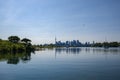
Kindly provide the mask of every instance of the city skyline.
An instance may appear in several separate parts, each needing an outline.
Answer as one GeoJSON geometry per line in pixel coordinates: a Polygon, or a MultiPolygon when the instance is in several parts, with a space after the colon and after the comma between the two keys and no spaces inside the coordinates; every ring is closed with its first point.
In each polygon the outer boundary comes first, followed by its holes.
{"type": "Polygon", "coordinates": [[[120,30],[120,4],[119,6],[120,2],[119,0],[19,0],[21,1],[15,0],[0,0],[0,38],[2,39],[6,39],[10,36],[13,35],[18,36],[21,38],[27,37],[27,38],[31,39],[33,44],[55,43],[55,36],[56,36],[58,40],[65,41],[78,40],[81,42],[94,42],[92,41],[100,42],[104,42],[107,37],[107,41],[116,41],[120,42],[120,36],[119,38],[120,30]]]}

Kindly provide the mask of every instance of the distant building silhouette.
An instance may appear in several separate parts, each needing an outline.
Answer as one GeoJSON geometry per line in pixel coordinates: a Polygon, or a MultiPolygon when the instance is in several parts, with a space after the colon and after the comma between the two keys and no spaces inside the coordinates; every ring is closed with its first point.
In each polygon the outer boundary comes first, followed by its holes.
{"type": "Polygon", "coordinates": [[[55,45],[59,47],[82,47],[83,45],[88,46],[89,46],[90,43],[84,44],[83,44],[78,40],[66,41],[65,42],[57,41],[56,37],[55,40],[55,45]]]}

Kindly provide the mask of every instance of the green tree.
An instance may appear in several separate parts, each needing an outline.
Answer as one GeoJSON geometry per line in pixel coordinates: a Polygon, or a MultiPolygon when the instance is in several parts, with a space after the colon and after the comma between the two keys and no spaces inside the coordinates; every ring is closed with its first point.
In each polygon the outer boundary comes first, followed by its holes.
{"type": "Polygon", "coordinates": [[[111,42],[110,45],[110,47],[119,47],[119,43],[117,42],[111,42]]]}
{"type": "Polygon", "coordinates": [[[21,40],[20,39],[18,36],[12,36],[8,37],[8,39],[10,42],[17,43],[21,40]]]}
{"type": "Polygon", "coordinates": [[[26,38],[23,38],[21,41],[27,44],[31,42],[31,40],[26,38]]]}

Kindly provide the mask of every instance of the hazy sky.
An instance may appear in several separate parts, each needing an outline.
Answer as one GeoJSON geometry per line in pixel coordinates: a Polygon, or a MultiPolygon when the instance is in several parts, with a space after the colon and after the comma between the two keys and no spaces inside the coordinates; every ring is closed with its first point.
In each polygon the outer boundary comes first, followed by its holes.
{"type": "Polygon", "coordinates": [[[35,44],[40,43],[49,43],[54,42],[55,35],[57,38],[57,40],[62,40],[62,41],[75,39],[76,40],[80,40],[81,42],[90,41],[104,41],[106,36],[108,41],[120,41],[120,0],[0,0],[0,38],[5,39],[7,39],[7,37],[12,35],[16,35],[22,38],[26,37],[31,39],[35,44]]]}

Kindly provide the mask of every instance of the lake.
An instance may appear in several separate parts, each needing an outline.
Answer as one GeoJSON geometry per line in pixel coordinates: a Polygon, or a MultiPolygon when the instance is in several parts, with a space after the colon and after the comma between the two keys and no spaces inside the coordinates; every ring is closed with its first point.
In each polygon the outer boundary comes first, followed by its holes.
{"type": "Polygon", "coordinates": [[[8,53],[0,53],[0,80],[120,80],[120,48],[111,48],[107,49],[101,48],[93,48],[87,47],[89,48],[83,47],[79,48],[77,47],[75,48],[62,48],[44,49],[39,50],[41,51],[36,51],[33,53],[18,53],[14,54],[8,53]]]}

